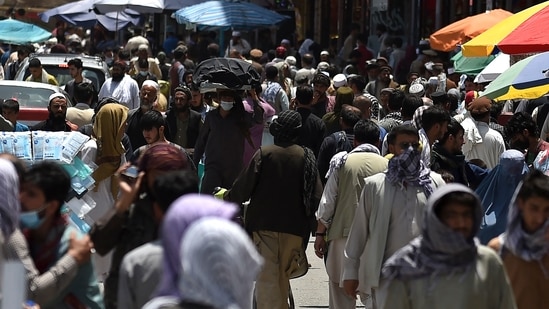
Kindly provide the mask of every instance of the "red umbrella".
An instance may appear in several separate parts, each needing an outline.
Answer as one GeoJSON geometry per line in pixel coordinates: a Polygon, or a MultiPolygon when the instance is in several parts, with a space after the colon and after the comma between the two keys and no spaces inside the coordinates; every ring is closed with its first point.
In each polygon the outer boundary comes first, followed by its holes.
{"type": "Polygon", "coordinates": [[[506,54],[518,54],[538,52],[549,51],[549,31],[545,31],[544,28],[549,24],[549,5],[540,10],[522,23],[496,46],[506,54]]]}

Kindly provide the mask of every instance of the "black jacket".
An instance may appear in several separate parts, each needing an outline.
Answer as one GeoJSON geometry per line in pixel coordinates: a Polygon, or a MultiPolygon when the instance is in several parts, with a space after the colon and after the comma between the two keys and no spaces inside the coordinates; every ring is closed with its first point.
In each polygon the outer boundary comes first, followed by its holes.
{"type": "MultiPolygon", "coordinates": [[[[179,145],[182,147],[187,149],[190,148],[194,148],[197,140],[201,124],[201,114],[191,109],[190,108],[189,121],[187,131],[187,145],[179,145]]],[[[177,132],[177,119],[176,110],[170,109],[166,114],[167,129],[165,133],[166,139],[171,142],[175,143],[175,136],[177,132]]]]}

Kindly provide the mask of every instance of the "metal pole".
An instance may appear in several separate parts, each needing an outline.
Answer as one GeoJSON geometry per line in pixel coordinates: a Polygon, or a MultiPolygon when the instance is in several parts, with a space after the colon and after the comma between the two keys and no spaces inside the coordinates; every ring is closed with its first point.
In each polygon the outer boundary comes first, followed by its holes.
{"type": "Polygon", "coordinates": [[[442,26],[442,0],[436,0],[436,4],[435,15],[436,13],[435,22],[435,31],[440,29],[442,26]]]}

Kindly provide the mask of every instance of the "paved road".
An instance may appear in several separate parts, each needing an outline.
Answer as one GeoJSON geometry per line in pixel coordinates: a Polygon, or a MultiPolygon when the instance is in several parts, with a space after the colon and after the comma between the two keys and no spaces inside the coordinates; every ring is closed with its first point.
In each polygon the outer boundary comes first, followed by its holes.
{"type": "MultiPolygon", "coordinates": [[[[323,260],[318,258],[314,253],[314,238],[312,238],[307,248],[307,256],[311,267],[305,276],[297,279],[291,280],[292,291],[294,296],[296,308],[329,308],[328,283],[328,277],[324,265],[323,260]]],[[[357,308],[364,308],[360,302],[357,303],[357,308]]]]}

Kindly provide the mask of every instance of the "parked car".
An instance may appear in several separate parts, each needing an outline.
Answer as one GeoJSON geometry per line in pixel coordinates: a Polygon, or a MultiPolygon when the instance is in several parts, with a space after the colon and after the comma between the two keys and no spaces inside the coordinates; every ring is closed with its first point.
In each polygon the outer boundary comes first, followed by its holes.
{"type": "Polygon", "coordinates": [[[73,106],[73,105],[67,93],[58,86],[43,83],[22,81],[0,80],[0,99],[4,100],[5,99],[13,98],[17,99],[20,105],[20,110],[18,118],[20,122],[30,126],[35,124],[48,118],[48,112],[47,108],[49,96],[53,93],[60,92],[64,94],[67,100],[67,106],[73,106]]]}
{"type": "Polygon", "coordinates": [[[69,60],[76,58],[80,58],[83,63],[83,76],[91,80],[98,92],[106,79],[110,77],[110,73],[107,65],[100,57],[94,56],[87,56],[71,54],[32,54],[23,62],[15,76],[14,80],[23,81],[30,75],[28,68],[28,60],[34,58],[38,58],[46,71],[57,79],[59,86],[64,87],[65,84],[72,79],[69,71],[68,64],[69,60]]]}

